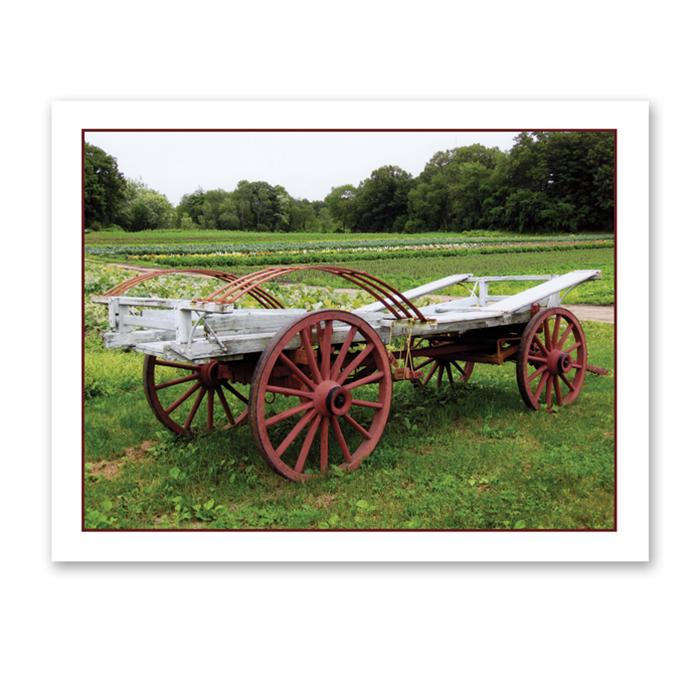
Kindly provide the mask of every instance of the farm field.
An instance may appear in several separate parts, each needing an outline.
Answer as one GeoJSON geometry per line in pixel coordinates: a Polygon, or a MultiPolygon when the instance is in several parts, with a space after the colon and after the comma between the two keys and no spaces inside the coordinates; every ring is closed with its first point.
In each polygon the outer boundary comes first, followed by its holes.
{"type": "MultiPolygon", "coordinates": [[[[86,260],[93,262],[112,262],[139,267],[202,267],[226,270],[242,275],[269,265],[329,263],[360,268],[400,288],[406,288],[457,272],[469,272],[480,275],[561,273],[586,266],[602,270],[603,278],[599,283],[576,288],[567,299],[568,303],[612,304],[614,300],[613,283],[614,244],[611,235],[599,234],[516,236],[512,233],[480,232],[465,234],[330,234],[207,232],[151,232],[155,238],[145,243],[143,233],[107,232],[86,236],[86,260]],[[220,234],[220,242],[210,241],[214,234],[220,234]]],[[[306,272],[290,276],[285,281],[317,286],[338,287],[345,283],[339,279],[319,272],[306,272]]],[[[505,283],[493,286],[493,293],[505,294],[520,290],[522,285],[505,283]]],[[[445,294],[464,294],[464,289],[446,289],[445,294]]]]}
{"type": "MultiPolygon", "coordinates": [[[[467,385],[416,388],[406,382],[396,382],[391,417],[378,448],[355,473],[332,470],[328,477],[300,484],[286,482],[269,468],[255,450],[248,426],[187,439],[175,438],[158,424],[144,398],[141,375],[142,355],[102,349],[99,335],[107,323],[103,307],[89,303],[89,297],[136,273],[119,265],[150,266],[154,260],[135,260],[121,245],[204,246],[214,232],[103,232],[86,236],[85,435],[85,527],[90,528],[304,528],[551,529],[612,528],[614,524],[614,377],[589,375],[577,403],[550,414],[526,410],[519,396],[513,366],[496,367],[478,365],[467,385]],[[105,256],[92,248],[102,246],[111,248],[105,256]]],[[[364,269],[403,289],[455,272],[486,274],[533,274],[591,267],[603,270],[603,280],[581,286],[566,298],[566,303],[608,304],[613,302],[613,249],[609,236],[580,237],[485,235],[484,247],[498,240],[506,249],[485,254],[476,248],[416,250],[406,257],[385,256],[387,234],[352,234],[364,241],[381,241],[372,259],[342,261],[342,256],[364,246],[345,246],[323,261],[364,269]],[[537,243],[538,249],[519,252],[524,243],[537,243]]],[[[320,305],[353,309],[367,298],[337,289],[335,278],[308,272],[288,283],[268,287],[289,305],[315,308],[320,305]]],[[[227,245],[238,246],[265,243],[264,252],[294,256],[304,242],[324,245],[348,240],[319,234],[226,234],[227,245]]],[[[142,292],[162,296],[195,296],[217,288],[218,281],[180,276],[151,281],[142,292]]],[[[586,321],[590,363],[612,369],[614,361],[614,326],[586,321]]],[[[216,267],[242,274],[264,266],[253,262],[261,248],[216,267]]],[[[476,243],[463,234],[398,236],[434,246],[453,235],[460,243],[476,243]]],[[[494,286],[494,293],[511,293],[513,285],[494,286]]]]}

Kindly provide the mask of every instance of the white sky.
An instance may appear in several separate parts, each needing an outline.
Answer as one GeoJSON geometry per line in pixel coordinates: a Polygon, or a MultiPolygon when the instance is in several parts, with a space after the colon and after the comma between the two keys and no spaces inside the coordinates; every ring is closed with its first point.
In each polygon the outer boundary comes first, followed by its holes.
{"type": "Polygon", "coordinates": [[[435,152],[475,143],[509,149],[517,132],[384,133],[326,132],[305,133],[207,132],[90,132],[85,135],[88,142],[101,148],[117,159],[119,168],[128,178],[142,179],[146,185],[165,194],[173,204],[178,204],[182,195],[199,188],[233,190],[240,180],[263,180],[275,185],[282,185],[295,198],[323,199],[333,187],[348,183],[356,185],[378,167],[384,165],[397,165],[417,176],[435,152]]]}

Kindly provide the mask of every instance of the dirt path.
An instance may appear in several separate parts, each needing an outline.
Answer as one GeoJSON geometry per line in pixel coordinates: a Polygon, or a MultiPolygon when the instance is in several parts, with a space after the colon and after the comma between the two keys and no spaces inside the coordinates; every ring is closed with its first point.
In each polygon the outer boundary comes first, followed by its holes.
{"type": "Polygon", "coordinates": [[[605,323],[614,324],[614,305],[601,305],[579,304],[577,305],[564,305],[564,307],[572,311],[580,319],[586,321],[596,321],[605,323]]]}

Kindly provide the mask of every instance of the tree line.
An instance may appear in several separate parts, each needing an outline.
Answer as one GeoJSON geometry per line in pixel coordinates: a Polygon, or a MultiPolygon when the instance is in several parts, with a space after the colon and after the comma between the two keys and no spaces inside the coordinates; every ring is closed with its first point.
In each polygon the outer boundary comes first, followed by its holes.
{"type": "Polygon", "coordinates": [[[114,158],[96,146],[85,143],[84,215],[87,230],[117,225],[130,231],[163,228],[263,231],[384,232],[452,231],[491,229],[525,232],[542,231],[612,231],[614,223],[614,138],[612,132],[522,132],[515,138],[513,147],[506,152],[478,144],[437,152],[417,177],[392,164],[378,168],[356,186],[348,183],[334,188],[323,200],[294,199],[284,187],[260,181],[241,180],[233,190],[199,190],[183,196],[175,208],[164,195],[122,175],[114,158]]]}

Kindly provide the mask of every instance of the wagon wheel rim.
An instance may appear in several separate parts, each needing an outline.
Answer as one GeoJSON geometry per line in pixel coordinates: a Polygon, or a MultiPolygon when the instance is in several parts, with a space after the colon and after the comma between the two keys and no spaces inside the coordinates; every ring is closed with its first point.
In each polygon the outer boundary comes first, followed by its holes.
{"type": "Polygon", "coordinates": [[[389,415],[392,391],[391,372],[387,353],[378,335],[366,322],[353,314],[341,311],[321,311],[310,314],[279,332],[270,343],[257,364],[252,383],[249,421],[256,444],[267,463],[284,476],[297,482],[326,473],[332,463],[346,470],[354,470],[374,450],[382,435],[389,415]],[[348,331],[340,341],[332,336],[341,323],[348,331]],[[284,401],[270,403],[267,398],[271,393],[284,401]]]}
{"type": "Polygon", "coordinates": [[[172,361],[149,355],[144,358],[144,388],[148,402],[157,419],[169,430],[179,435],[191,435],[199,428],[209,431],[231,428],[241,424],[247,417],[247,399],[232,383],[218,361],[213,360],[203,365],[198,365],[182,361],[172,361]]]}
{"type": "Polygon", "coordinates": [[[585,378],[587,362],[587,348],[583,329],[579,321],[573,313],[561,307],[542,310],[529,321],[521,340],[517,364],[517,381],[525,404],[537,411],[542,404],[550,412],[555,404],[561,406],[571,404],[580,394],[585,378]]]}
{"type": "MultiPolygon", "coordinates": [[[[435,376],[437,386],[441,387],[444,381],[453,386],[458,383],[466,383],[471,376],[474,369],[475,363],[469,360],[434,358],[433,357],[419,357],[414,361],[413,370],[422,372],[422,376],[413,380],[414,385],[419,386],[427,386],[435,376]]],[[[438,346],[444,343],[438,342],[430,346],[438,346]]]]}

